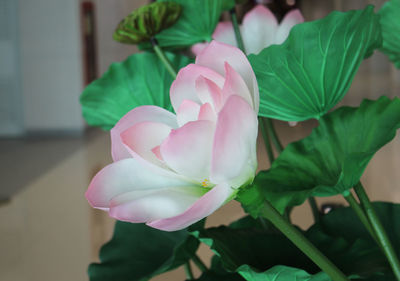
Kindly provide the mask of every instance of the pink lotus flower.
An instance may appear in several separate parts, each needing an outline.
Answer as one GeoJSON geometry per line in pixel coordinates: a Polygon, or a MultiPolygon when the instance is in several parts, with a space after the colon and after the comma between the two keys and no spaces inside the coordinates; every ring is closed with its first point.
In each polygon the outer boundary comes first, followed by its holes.
{"type": "Polygon", "coordinates": [[[197,56],[195,64],[191,64],[180,70],[170,89],[170,96],[176,115],[156,106],[143,106],[133,109],[122,118],[111,131],[113,163],[101,170],[93,179],[86,193],[89,203],[94,207],[108,211],[109,215],[119,220],[137,223],[145,222],[152,227],[168,231],[175,231],[186,227],[209,215],[229,200],[233,199],[239,187],[249,183],[253,180],[257,164],[256,153],[256,141],[258,128],[257,115],[259,103],[259,94],[255,75],[245,55],[235,47],[213,41],[204,51],[197,56]]]}
{"type": "MultiPolygon", "coordinates": [[[[292,27],[297,24],[305,21],[299,10],[289,11],[279,25],[276,18],[269,9],[262,5],[258,5],[244,16],[240,29],[247,55],[252,53],[257,54],[265,48],[273,44],[280,44],[285,41],[292,27]]],[[[220,22],[217,26],[212,36],[214,40],[225,43],[230,45],[237,46],[233,27],[231,22],[220,22]]],[[[197,55],[210,43],[200,43],[194,45],[192,48],[192,52],[197,55]]]]}

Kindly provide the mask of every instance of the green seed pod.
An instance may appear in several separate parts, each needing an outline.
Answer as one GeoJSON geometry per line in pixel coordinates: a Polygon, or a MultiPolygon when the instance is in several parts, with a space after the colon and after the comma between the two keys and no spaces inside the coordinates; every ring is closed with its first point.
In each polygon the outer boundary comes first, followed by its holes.
{"type": "Polygon", "coordinates": [[[147,41],[156,34],[174,24],[178,19],[181,13],[182,8],[178,3],[172,2],[156,2],[151,4],[143,6],[134,11],[120,22],[113,35],[114,40],[123,43],[132,44],[136,44],[147,41]]]}

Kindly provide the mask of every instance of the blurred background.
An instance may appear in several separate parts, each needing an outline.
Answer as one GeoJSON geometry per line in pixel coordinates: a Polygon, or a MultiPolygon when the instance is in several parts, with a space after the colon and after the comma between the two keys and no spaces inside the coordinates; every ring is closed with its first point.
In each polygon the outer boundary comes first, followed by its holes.
{"type": "MultiPolygon", "coordinates": [[[[105,213],[91,209],[83,196],[90,180],[99,169],[111,162],[109,134],[98,129],[88,128],[81,116],[79,97],[85,85],[106,71],[112,62],[121,61],[138,49],[133,46],[120,44],[112,40],[113,31],[121,19],[140,6],[148,2],[144,0],[94,0],[90,1],[68,0],[0,0],[0,227],[0,281],[87,280],[86,270],[89,263],[98,260],[98,251],[101,245],[111,238],[114,222],[105,213]]],[[[372,57],[363,62],[349,92],[340,104],[358,105],[363,98],[375,99],[383,94],[391,97],[400,96],[400,71],[395,69],[385,56],[376,52],[372,57]]],[[[400,139],[398,135],[393,141],[379,152],[370,163],[362,180],[372,199],[400,202],[400,139]]],[[[307,21],[323,17],[333,10],[359,9],[373,3],[378,9],[384,1],[340,0],[329,0],[275,1],[271,0],[264,3],[282,15],[295,7],[300,8],[307,21]]],[[[275,122],[284,145],[308,135],[316,122],[301,122],[295,127],[289,127],[286,122],[275,122]]],[[[227,224],[243,215],[240,206],[235,202],[231,202],[211,216],[206,224],[211,225],[227,224]]],[[[293,220],[304,228],[311,224],[311,213],[308,206],[299,206],[293,214],[293,220]]],[[[153,280],[184,280],[183,269],[157,277],[153,280]]],[[[268,168],[264,150],[259,148],[260,169],[268,168]]],[[[199,252],[205,261],[212,254],[203,245],[199,252]]],[[[338,198],[329,198],[317,202],[345,204],[338,198]]]]}

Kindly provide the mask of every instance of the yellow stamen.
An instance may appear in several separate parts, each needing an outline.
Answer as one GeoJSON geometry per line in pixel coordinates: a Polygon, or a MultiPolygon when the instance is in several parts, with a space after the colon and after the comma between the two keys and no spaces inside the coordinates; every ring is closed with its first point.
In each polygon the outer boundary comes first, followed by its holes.
{"type": "Polygon", "coordinates": [[[202,186],[204,187],[208,187],[210,183],[211,182],[207,179],[204,179],[201,183],[202,186]]]}

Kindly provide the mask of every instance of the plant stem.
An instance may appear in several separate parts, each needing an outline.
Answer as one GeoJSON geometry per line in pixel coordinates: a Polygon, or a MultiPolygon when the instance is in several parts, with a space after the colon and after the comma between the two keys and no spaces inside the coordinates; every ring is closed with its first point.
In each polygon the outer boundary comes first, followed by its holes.
{"type": "Polygon", "coordinates": [[[274,160],[275,160],[270,140],[269,134],[265,127],[264,121],[262,117],[258,117],[258,122],[259,120],[260,127],[264,142],[268,157],[270,164],[271,166],[274,160]]]}
{"type": "Polygon", "coordinates": [[[349,192],[347,196],[343,194],[344,199],[348,202],[350,206],[354,211],[360,220],[366,228],[375,241],[379,244],[380,244],[375,232],[374,231],[369,220],[368,219],[361,206],[360,206],[355,198],[351,192],[349,192]]]}
{"type": "Polygon", "coordinates": [[[279,154],[282,152],[284,148],[283,147],[280,141],[273,124],[271,119],[269,118],[264,118],[266,123],[267,129],[269,132],[269,133],[271,136],[272,141],[275,147],[279,154]]]}
{"type": "Polygon", "coordinates": [[[312,211],[313,216],[315,223],[319,222],[320,220],[320,214],[318,206],[315,198],[313,197],[309,197],[308,200],[309,203],[312,211]]]}
{"type": "Polygon", "coordinates": [[[265,201],[262,212],[262,215],[268,219],[290,240],[305,254],[319,267],[326,273],[335,281],[349,281],[347,277],[326,257],[308,240],[305,238],[299,230],[289,223],[280,214],[269,202],[265,201]]]}
{"type": "Polygon", "coordinates": [[[189,262],[186,262],[184,265],[185,275],[186,273],[187,280],[194,280],[194,278],[191,267],[189,262]]]}
{"type": "Polygon", "coordinates": [[[195,254],[192,258],[193,261],[196,265],[202,272],[205,272],[209,269],[206,266],[199,257],[195,254]]]}
{"type": "Polygon", "coordinates": [[[233,25],[236,41],[239,48],[240,49],[244,52],[242,53],[246,53],[245,48],[241,34],[239,26],[235,8],[232,8],[230,11],[231,21],[233,25]]]}
{"type": "Polygon", "coordinates": [[[156,54],[161,61],[163,63],[167,70],[173,78],[174,79],[176,79],[177,73],[169,60],[166,56],[165,54],[158,44],[158,43],[155,37],[151,37],[150,41],[156,54]]]}
{"type": "Polygon", "coordinates": [[[376,212],[363,187],[360,181],[354,188],[362,206],[373,228],[385,254],[392,268],[393,272],[396,277],[396,279],[400,281],[400,263],[386,232],[383,227],[376,212]]]}

